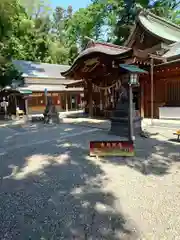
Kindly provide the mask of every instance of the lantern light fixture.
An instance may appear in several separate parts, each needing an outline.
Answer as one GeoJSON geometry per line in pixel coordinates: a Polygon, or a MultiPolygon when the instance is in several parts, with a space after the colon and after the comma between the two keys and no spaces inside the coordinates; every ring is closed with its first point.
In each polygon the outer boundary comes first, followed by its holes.
{"type": "Polygon", "coordinates": [[[129,84],[132,85],[139,85],[139,80],[138,82],[139,78],[139,77],[138,73],[131,73],[130,76],[129,81],[130,79],[129,84]]]}

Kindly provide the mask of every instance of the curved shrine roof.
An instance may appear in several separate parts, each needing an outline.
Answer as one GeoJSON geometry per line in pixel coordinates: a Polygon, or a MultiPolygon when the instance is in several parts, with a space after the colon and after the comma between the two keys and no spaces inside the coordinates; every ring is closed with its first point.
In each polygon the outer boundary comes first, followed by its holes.
{"type": "Polygon", "coordinates": [[[179,42],[180,40],[180,26],[177,25],[163,18],[159,17],[152,13],[147,10],[142,10],[139,14],[137,18],[136,24],[133,29],[133,30],[125,44],[128,47],[131,41],[135,36],[137,30],[136,27],[138,23],[147,31],[161,39],[167,40],[173,43],[174,42],[179,42]]]}
{"type": "Polygon", "coordinates": [[[111,56],[118,57],[122,56],[122,57],[127,54],[132,52],[132,49],[127,47],[119,46],[107,43],[92,42],[91,44],[88,44],[88,46],[85,50],[81,52],[75,60],[73,64],[67,71],[61,72],[61,75],[65,77],[72,73],[78,66],[78,64],[80,61],[82,59],[93,54],[103,54],[107,56],[111,56]]]}
{"type": "Polygon", "coordinates": [[[119,46],[112,44],[106,43],[102,43],[96,42],[98,43],[95,43],[89,47],[87,48],[79,54],[78,58],[80,58],[86,55],[93,53],[103,53],[103,54],[115,56],[120,55],[131,50],[131,48],[128,48],[123,46],[119,46]]]}
{"type": "Polygon", "coordinates": [[[162,18],[158,17],[155,15],[149,12],[147,14],[146,10],[145,12],[140,12],[139,16],[138,17],[139,21],[143,26],[145,28],[149,31],[153,33],[155,35],[163,39],[170,40],[168,41],[176,42],[180,41],[180,27],[162,18]]]}

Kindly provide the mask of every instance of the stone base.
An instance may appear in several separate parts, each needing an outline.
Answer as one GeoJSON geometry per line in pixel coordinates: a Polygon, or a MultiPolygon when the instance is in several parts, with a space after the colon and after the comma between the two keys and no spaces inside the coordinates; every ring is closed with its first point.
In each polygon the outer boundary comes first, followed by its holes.
{"type": "Polygon", "coordinates": [[[142,117],[135,117],[133,123],[133,127],[134,135],[137,136],[135,135],[140,135],[142,131],[142,117]]]}
{"type": "MultiPolygon", "coordinates": [[[[127,139],[129,136],[129,128],[128,119],[126,118],[127,119],[116,118],[112,118],[111,121],[111,125],[110,134],[114,134],[114,135],[122,137],[127,139]]],[[[135,117],[133,123],[133,130],[134,140],[136,136],[140,135],[142,131],[141,122],[141,117],[135,117]]]]}

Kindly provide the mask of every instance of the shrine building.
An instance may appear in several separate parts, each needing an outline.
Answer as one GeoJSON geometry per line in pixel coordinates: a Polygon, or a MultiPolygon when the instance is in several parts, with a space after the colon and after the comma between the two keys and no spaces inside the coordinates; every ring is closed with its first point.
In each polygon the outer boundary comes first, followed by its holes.
{"type": "Polygon", "coordinates": [[[180,119],[180,27],[168,21],[153,14],[146,10],[142,10],[138,15],[136,21],[131,33],[124,46],[119,46],[108,43],[103,43],[92,41],[88,43],[85,50],[81,52],[71,67],[61,74],[65,77],[76,81],[72,83],[67,83],[67,88],[71,88],[84,87],[84,99],[86,112],[91,116],[107,118],[111,117],[119,97],[119,90],[127,75],[121,70],[127,68],[129,72],[135,66],[148,72],[148,74],[141,73],[138,80],[139,84],[133,87],[134,114],[145,118],[180,119]]]}

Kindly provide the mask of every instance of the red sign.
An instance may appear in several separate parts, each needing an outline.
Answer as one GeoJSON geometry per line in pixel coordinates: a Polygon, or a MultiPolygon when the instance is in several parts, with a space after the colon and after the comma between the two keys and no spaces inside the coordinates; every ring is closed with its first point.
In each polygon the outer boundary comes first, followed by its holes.
{"type": "Polygon", "coordinates": [[[134,146],[133,142],[131,141],[91,141],[90,144],[90,156],[120,156],[131,157],[135,155],[134,146]]]}

